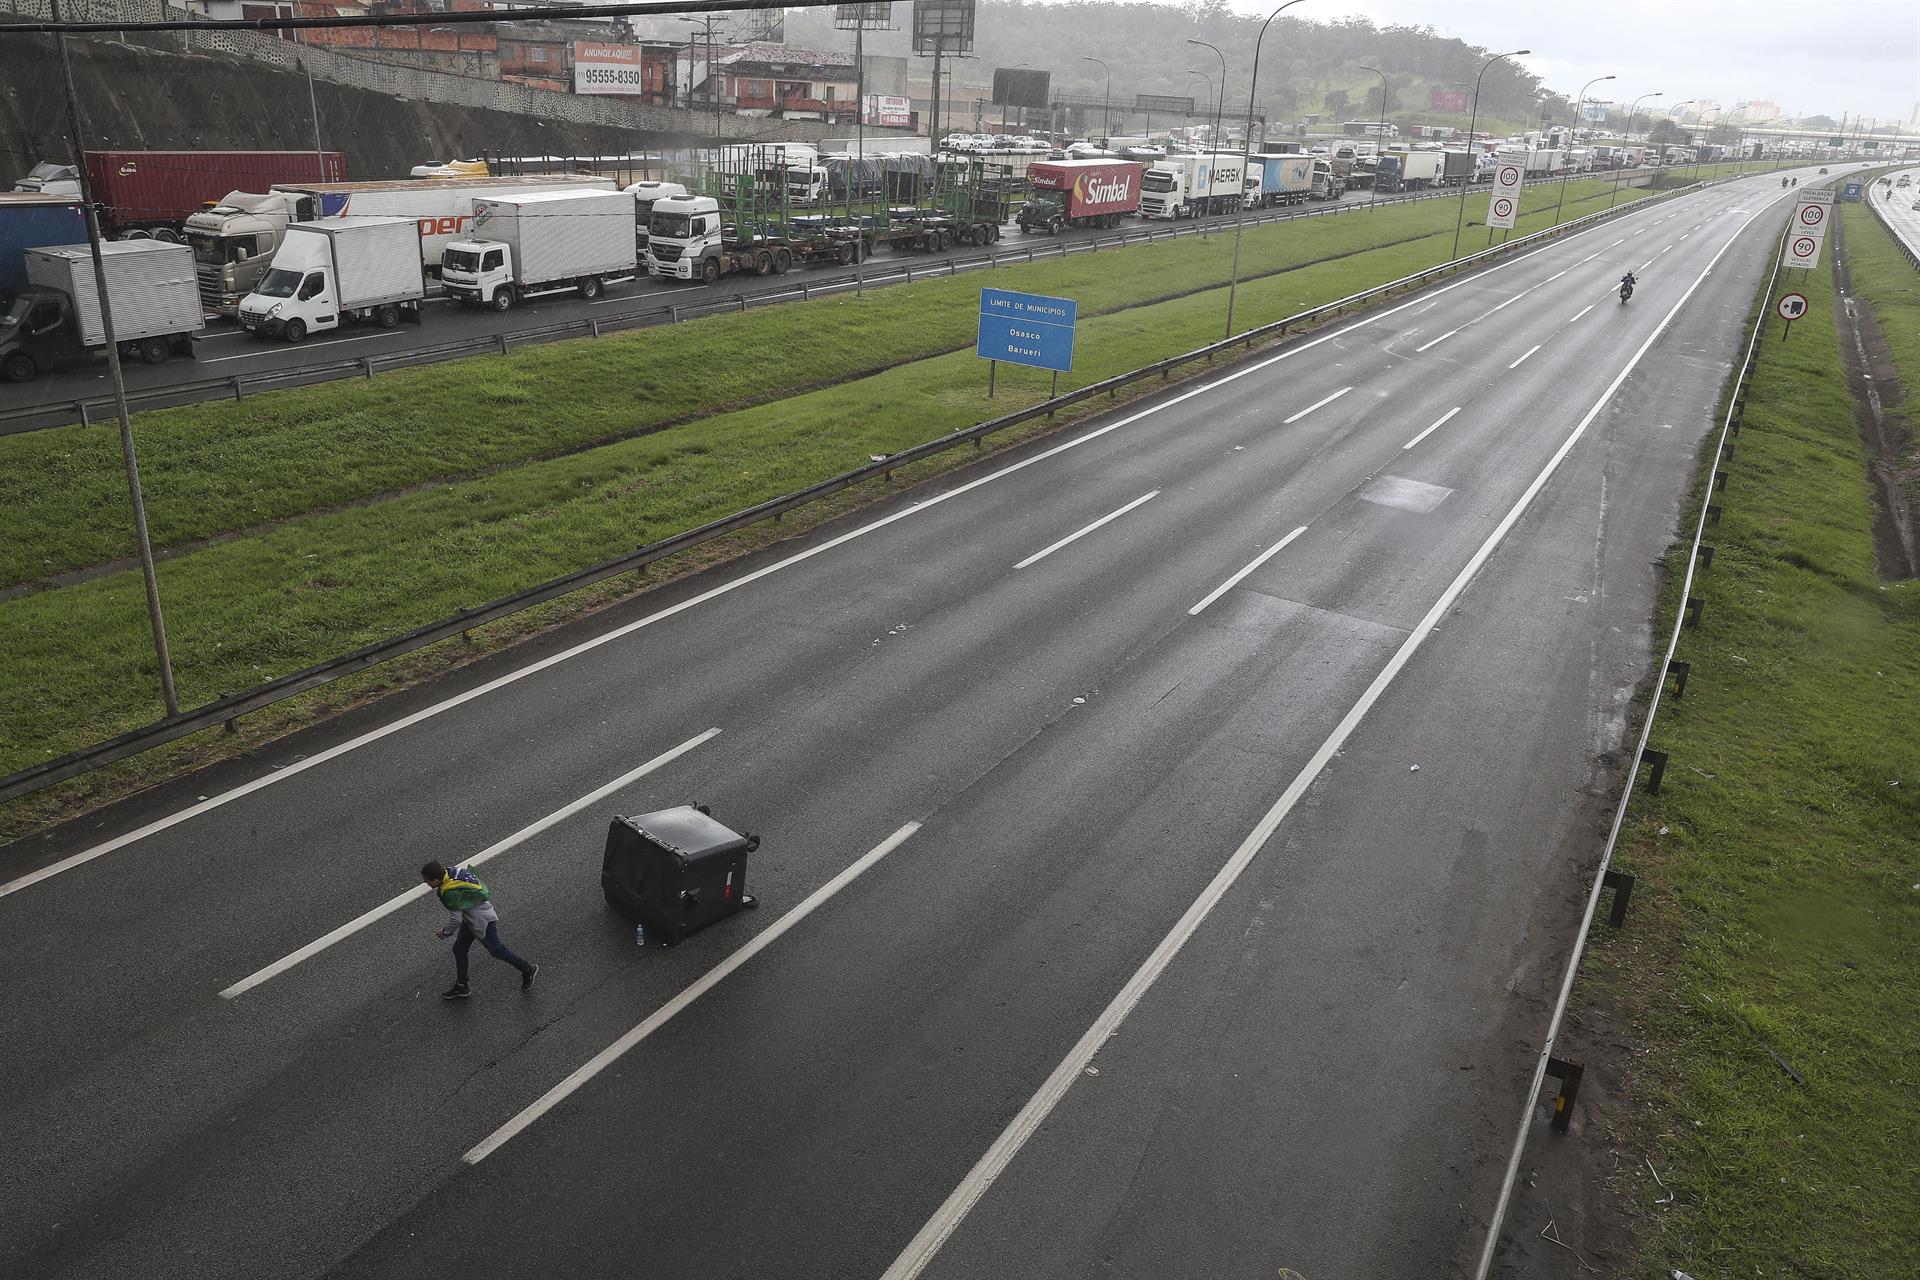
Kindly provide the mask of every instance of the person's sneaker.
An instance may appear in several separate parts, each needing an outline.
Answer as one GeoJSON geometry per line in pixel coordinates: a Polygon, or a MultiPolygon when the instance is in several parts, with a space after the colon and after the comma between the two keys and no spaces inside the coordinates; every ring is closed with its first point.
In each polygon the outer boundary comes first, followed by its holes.
{"type": "Polygon", "coordinates": [[[536,964],[530,966],[522,976],[521,988],[524,992],[532,987],[540,967],[536,964]]]}
{"type": "Polygon", "coordinates": [[[467,999],[471,993],[468,983],[457,983],[441,993],[441,998],[445,1000],[467,999]]]}

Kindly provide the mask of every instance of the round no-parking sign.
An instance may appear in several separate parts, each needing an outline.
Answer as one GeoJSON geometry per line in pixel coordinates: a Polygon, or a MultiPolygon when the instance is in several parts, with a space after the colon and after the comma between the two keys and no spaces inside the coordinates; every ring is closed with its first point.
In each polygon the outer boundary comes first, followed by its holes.
{"type": "Polygon", "coordinates": [[[1792,321],[1804,315],[1808,307],[1808,299],[1801,293],[1788,293],[1779,299],[1776,309],[1779,316],[1785,320],[1792,321]]]}

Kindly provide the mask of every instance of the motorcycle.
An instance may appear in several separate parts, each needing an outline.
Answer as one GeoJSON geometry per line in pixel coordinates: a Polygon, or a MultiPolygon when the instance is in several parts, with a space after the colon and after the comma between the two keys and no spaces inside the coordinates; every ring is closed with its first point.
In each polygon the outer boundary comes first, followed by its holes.
{"type": "Polygon", "coordinates": [[[1783,189],[1789,187],[1789,179],[1784,177],[1783,177],[1780,184],[1783,189]]]}
{"type": "Polygon", "coordinates": [[[1633,292],[1634,286],[1633,282],[1629,280],[1623,280],[1620,285],[1619,292],[1620,301],[1624,304],[1629,300],[1633,292]]]}

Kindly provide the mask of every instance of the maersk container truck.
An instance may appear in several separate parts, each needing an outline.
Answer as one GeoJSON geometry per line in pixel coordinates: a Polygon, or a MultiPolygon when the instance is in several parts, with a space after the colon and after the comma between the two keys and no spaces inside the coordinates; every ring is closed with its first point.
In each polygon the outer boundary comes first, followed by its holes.
{"type": "Polygon", "coordinates": [[[0,192],[0,292],[10,292],[26,284],[24,253],[28,248],[84,242],[87,238],[86,222],[77,198],[26,192],[0,192]]]}
{"type": "Polygon", "coordinates": [[[1170,156],[1151,165],[1143,178],[1140,217],[1166,220],[1232,212],[1244,197],[1245,164],[1240,153],[1204,153],[1170,156]]]}
{"type": "Polygon", "coordinates": [[[1031,162],[1027,168],[1029,188],[1016,221],[1023,233],[1038,231],[1057,233],[1064,227],[1116,227],[1122,217],[1141,210],[1143,165],[1133,161],[1106,159],[1031,162]]]}
{"type": "MultiPolygon", "coordinates": [[[[23,256],[28,286],[14,293],[0,316],[0,373],[9,381],[22,381],[44,371],[84,361],[105,348],[106,334],[90,249],[87,244],[27,248],[23,256]]],[[[191,253],[185,246],[149,240],[102,243],[101,247],[107,297],[111,306],[116,343],[123,356],[160,364],[172,353],[191,354],[192,337],[204,327],[191,253]]]]}
{"type": "MultiPolygon", "coordinates": [[[[181,238],[180,228],[191,215],[232,191],[263,191],[277,184],[311,182],[338,183],[348,175],[344,158],[340,152],[290,151],[132,151],[110,150],[84,153],[95,201],[101,206],[102,233],[112,238],[152,236],[169,240],[181,238]]],[[[70,167],[39,166],[15,188],[41,190],[48,194],[78,195],[78,180],[70,167]]]]}
{"type": "Polygon", "coordinates": [[[1247,189],[1254,207],[1272,207],[1302,203],[1313,197],[1314,160],[1311,156],[1291,153],[1264,153],[1250,157],[1248,162],[1247,189]]]}
{"type": "Polygon", "coordinates": [[[572,290],[587,299],[598,297],[607,283],[633,279],[638,261],[634,237],[634,198],[624,192],[580,189],[474,201],[473,235],[448,243],[442,257],[442,281],[447,294],[466,305],[508,310],[523,298],[572,290]]]}
{"type": "Polygon", "coordinates": [[[544,190],[617,189],[612,178],[593,175],[525,175],[501,177],[451,178],[275,186],[275,190],[316,198],[315,216],[322,219],[350,215],[414,218],[418,225],[422,267],[437,273],[446,244],[470,234],[475,200],[510,198],[544,190]]]}
{"type": "Polygon", "coordinates": [[[417,222],[411,218],[358,215],[292,223],[260,286],[239,305],[239,320],[248,332],[299,343],[311,333],[334,329],[347,322],[369,322],[391,329],[403,318],[418,320],[423,287],[417,222]]]}

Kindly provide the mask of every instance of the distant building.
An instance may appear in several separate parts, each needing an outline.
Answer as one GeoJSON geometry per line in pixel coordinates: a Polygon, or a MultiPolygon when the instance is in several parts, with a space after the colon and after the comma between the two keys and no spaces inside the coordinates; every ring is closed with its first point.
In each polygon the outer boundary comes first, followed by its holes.
{"type": "Polygon", "coordinates": [[[738,114],[851,122],[857,114],[858,77],[851,52],[813,51],[764,42],[755,42],[716,56],[714,70],[719,101],[733,105],[738,114]]]}
{"type": "Polygon", "coordinates": [[[1769,123],[1780,119],[1782,112],[1776,103],[1769,101],[1750,101],[1739,103],[1731,114],[1731,119],[1752,123],[1769,123]]]}

